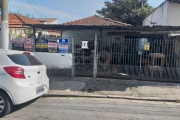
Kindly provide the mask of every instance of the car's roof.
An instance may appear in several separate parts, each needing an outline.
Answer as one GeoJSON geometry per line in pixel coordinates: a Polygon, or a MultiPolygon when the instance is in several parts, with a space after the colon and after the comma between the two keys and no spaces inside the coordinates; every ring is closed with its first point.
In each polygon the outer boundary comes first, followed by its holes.
{"type": "MultiPolygon", "coordinates": [[[[8,54],[24,54],[22,53],[26,52],[28,51],[23,51],[11,50],[0,49],[0,52],[6,52],[8,54]]],[[[28,52],[31,54],[34,54],[30,52],[28,52]]]]}
{"type": "Polygon", "coordinates": [[[6,52],[11,51],[18,51],[16,50],[10,50],[4,49],[0,49],[0,51],[8,51],[6,52]]]}
{"type": "Polygon", "coordinates": [[[10,50],[2,49],[0,49],[1,52],[8,52],[15,53],[20,52],[18,53],[23,53],[23,51],[10,50]]]}

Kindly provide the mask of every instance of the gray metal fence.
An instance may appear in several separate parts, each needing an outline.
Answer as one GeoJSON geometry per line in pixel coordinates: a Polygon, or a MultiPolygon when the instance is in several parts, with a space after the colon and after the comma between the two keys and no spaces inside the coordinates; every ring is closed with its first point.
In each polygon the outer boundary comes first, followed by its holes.
{"type": "Polygon", "coordinates": [[[75,75],[80,76],[93,76],[94,55],[94,51],[95,47],[98,49],[96,54],[97,60],[97,76],[100,77],[121,78],[138,79],[150,80],[167,81],[178,81],[180,76],[180,60],[179,56],[180,50],[180,41],[176,39],[155,39],[151,38],[147,39],[133,38],[112,38],[102,38],[98,39],[98,43],[97,46],[94,45],[95,38],[75,38],[74,46],[75,68],[75,75]],[[81,49],[82,41],[88,41],[88,49],[81,49]]]}

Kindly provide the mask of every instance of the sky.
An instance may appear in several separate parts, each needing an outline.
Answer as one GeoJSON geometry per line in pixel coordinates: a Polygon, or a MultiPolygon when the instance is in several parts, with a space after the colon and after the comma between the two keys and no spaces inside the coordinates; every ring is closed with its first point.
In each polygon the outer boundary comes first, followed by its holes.
{"type": "MultiPolygon", "coordinates": [[[[36,18],[58,18],[58,23],[60,24],[65,22],[69,22],[75,20],[81,19],[84,18],[97,14],[96,11],[97,10],[101,10],[104,6],[104,2],[107,0],[9,0],[8,7],[9,7],[9,11],[23,14],[24,15],[28,15],[32,16],[36,18]]],[[[156,7],[160,5],[164,0],[148,0],[149,5],[156,7]]]]}

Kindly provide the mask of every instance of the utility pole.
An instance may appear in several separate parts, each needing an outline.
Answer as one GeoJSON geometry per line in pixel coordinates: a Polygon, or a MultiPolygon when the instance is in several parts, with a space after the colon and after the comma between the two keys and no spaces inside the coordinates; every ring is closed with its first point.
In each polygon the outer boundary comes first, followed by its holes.
{"type": "Polygon", "coordinates": [[[8,0],[1,0],[1,37],[0,48],[3,49],[9,49],[9,30],[8,15],[8,0]]]}

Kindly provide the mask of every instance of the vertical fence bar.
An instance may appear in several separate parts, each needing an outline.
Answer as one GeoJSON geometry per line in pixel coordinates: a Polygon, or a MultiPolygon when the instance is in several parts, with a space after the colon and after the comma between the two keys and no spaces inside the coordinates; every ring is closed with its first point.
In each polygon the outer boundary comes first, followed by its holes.
{"type": "Polygon", "coordinates": [[[99,40],[97,38],[96,43],[96,52],[97,50],[96,54],[97,52],[96,57],[96,75],[97,77],[98,65],[98,59],[99,53],[98,55],[99,46],[98,48],[99,44],[98,40],[99,42],[99,40]]]}
{"type": "Polygon", "coordinates": [[[93,77],[96,78],[97,76],[97,33],[95,33],[95,40],[94,44],[95,42],[94,47],[94,64],[93,73],[93,77]]]}
{"type": "Polygon", "coordinates": [[[139,68],[140,66],[139,70],[140,68],[139,73],[139,78],[141,78],[141,73],[142,65],[141,67],[142,61],[142,50],[139,51],[140,59],[140,64],[139,68]]]}
{"type": "Polygon", "coordinates": [[[75,54],[74,46],[75,48],[74,39],[76,38],[73,37],[71,38],[72,42],[72,47],[71,45],[72,49],[72,71],[71,76],[74,77],[75,73],[75,56],[74,52],[75,54]]]}

